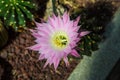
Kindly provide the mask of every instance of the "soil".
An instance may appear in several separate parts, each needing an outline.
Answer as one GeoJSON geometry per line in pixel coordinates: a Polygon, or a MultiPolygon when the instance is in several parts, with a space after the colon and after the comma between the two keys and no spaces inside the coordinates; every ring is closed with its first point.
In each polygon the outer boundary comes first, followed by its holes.
{"type": "MultiPolygon", "coordinates": [[[[13,74],[9,76],[13,77],[12,78],[8,80],[67,80],[68,77],[75,67],[79,62],[79,60],[75,59],[70,60],[70,66],[68,67],[66,67],[64,62],[62,60],[59,66],[56,71],[55,71],[53,66],[47,66],[44,70],[43,67],[44,65],[46,60],[40,61],[38,59],[39,55],[38,52],[33,51],[26,49],[28,47],[33,45],[34,44],[35,44],[33,40],[34,40],[33,36],[30,33],[30,31],[26,30],[25,31],[19,34],[18,33],[17,36],[14,40],[14,36],[17,34],[14,34],[13,32],[12,39],[8,39],[10,40],[7,46],[2,50],[1,49],[0,56],[5,59],[7,63],[10,63],[8,64],[12,66],[11,72],[9,72],[13,74]]],[[[0,73],[3,73],[2,75],[4,75],[4,74],[2,70],[4,69],[5,71],[5,67],[4,67],[2,68],[0,67],[0,73]]],[[[0,80],[7,80],[9,79],[5,76],[0,80]]],[[[2,63],[0,66],[6,64],[6,63],[2,63]]],[[[10,68],[8,67],[6,66],[6,68],[10,68]]]]}
{"type": "Polygon", "coordinates": [[[0,64],[0,80],[1,80],[1,77],[3,73],[3,70],[0,64]]]}

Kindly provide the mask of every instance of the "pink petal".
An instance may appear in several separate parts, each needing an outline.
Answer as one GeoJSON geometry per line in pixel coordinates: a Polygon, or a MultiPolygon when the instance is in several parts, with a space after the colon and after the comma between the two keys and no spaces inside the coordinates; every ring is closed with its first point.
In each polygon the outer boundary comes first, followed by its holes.
{"type": "Polygon", "coordinates": [[[52,54],[50,49],[48,48],[50,47],[45,46],[41,46],[40,50],[41,54],[44,54],[44,57],[48,59],[50,56],[51,58],[51,54],[52,54]]]}
{"type": "Polygon", "coordinates": [[[79,40],[80,42],[80,38],[76,38],[74,41],[77,43],[79,40]]]}
{"type": "Polygon", "coordinates": [[[74,26],[77,26],[80,19],[80,16],[78,16],[74,22],[74,26]]]}
{"type": "Polygon", "coordinates": [[[41,24],[42,23],[46,21],[42,18],[38,18],[41,20],[41,24]]]}
{"type": "Polygon", "coordinates": [[[63,20],[65,24],[68,20],[70,20],[69,13],[68,15],[67,10],[63,15],[63,20]]]}
{"type": "Polygon", "coordinates": [[[55,14],[52,14],[52,18],[55,20],[57,18],[55,14]]]}
{"type": "Polygon", "coordinates": [[[37,51],[42,47],[38,44],[35,45],[27,48],[29,49],[37,51]]]}
{"type": "Polygon", "coordinates": [[[71,51],[71,47],[69,46],[63,51],[67,54],[69,54],[71,51]]]}
{"type": "Polygon", "coordinates": [[[90,31],[82,31],[84,32],[80,32],[79,37],[85,36],[86,35],[90,33],[90,31]]]}
{"type": "Polygon", "coordinates": [[[59,15],[58,18],[58,26],[61,27],[65,27],[63,25],[63,21],[59,15]]]}
{"type": "Polygon", "coordinates": [[[70,36],[73,41],[76,37],[77,38],[78,35],[80,35],[76,32],[72,32],[71,34],[70,32],[70,36]]]}
{"type": "Polygon", "coordinates": [[[51,57],[46,58],[47,60],[44,66],[44,69],[49,63],[51,65],[52,64],[51,59],[51,57]]]}
{"type": "Polygon", "coordinates": [[[47,30],[49,34],[55,31],[56,27],[58,27],[57,23],[53,23],[53,26],[52,24],[48,24],[47,26],[47,30]]]}
{"type": "Polygon", "coordinates": [[[44,31],[39,31],[38,34],[42,37],[47,36],[45,37],[49,36],[49,33],[44,31]]]}
{"type": "Polygon", "coordinates": [[[34,41],[38,43],[42,46],[44,45],[41,45],[41,43],[44,44],[49,44],[49,38],[40,38],[34,41]]]}
{"type": "Polygon", "coordinates": [[[43,67],[44,69],[49,63],[48,59],[43,67]]]}
{"type": "Polygon", "coordinates": [[[48,19],[48,23],[51,24],[51,27],[56,27],[54,26],[54,22],[55,20],[53,18],[49,17],[48,19]]]}
{"type": "Polygon", "coordinates": [[[36,30],[28,29],[31,31],[29,32],[36,33],[36,30]]]}
{"type": "Polygon", "coordinates": [[[55,70],[56,70],[59,64],[60,60],[59,58],[55,57],[54,62],[54,66],[55,70]]]}
{"type": "Polygon", "coordinates": [[[44,59],[44,57],[45,59],[44,54],[40,54],[39,59],[40,60],[44,59]]]}
{"type": "Polygon", "coordinates": [[[68,58],[66,57],[64,57],[63,59],[65,62],[67,67],[68,66],[69,66],[68,58]]]}
{"type": "Polygon", "coordinates": [[[71,56],[72,55],[76,57],[80,57],[80,56],[76,50],[74,48],[71,52],[71,56]]]}
{"type": "Polygon", "coordinates": [[[34,21],[37,27],[43,27],[43,25],[42,24],[35,21],[34,21]]]}
{"type": "Polygon", "coordinates": [[[75,48],[73,47],[77,46],[76,42],[73,42],[70,44],[71,48],[75,48]]]}
{"type": "Polygon", "coordinates": [[[40,35],[36,33],[32,33],[32,35],[36,38],[42,37],[40,35]]]}
{"type": "Polygon", "coordinates": [[[50,64],[49,62],[50,66],[54,61],[54,59],[55,55],[53,55],[50,60],[50,64]]]}
{"type": "Polygon", "coordinates": [[[50,61],[49,59],[50,63],[49,61],[50,66],[53,62],[53,65],[56,60],[57,56],[57,54],[53,51],[51,51],[50,61]]]}
{"type": "Polygon", "coordinates": [[[78,26],[74,27],[73,26],[73,31],[76,32],[78,31],[80,27],[78,26]]]}
{"type": "Polygon", "coordinates": [[[38,31],[30,29],[29,29],[31,33],[32,31],[32,35],[37,38],[38,37],[42,37],[36,32],[38,31]]]}
{"type": "Polygon", "coordinates": [[[73,21],[68,21],[70,22],[64,23],[63,28],[68,34],[71,33],[72,35],[73,29],[73,21]]]}

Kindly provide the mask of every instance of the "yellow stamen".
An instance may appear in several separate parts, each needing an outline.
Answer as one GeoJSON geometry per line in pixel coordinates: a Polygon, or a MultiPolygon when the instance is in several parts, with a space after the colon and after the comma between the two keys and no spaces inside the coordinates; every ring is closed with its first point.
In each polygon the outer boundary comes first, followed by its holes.
{"type": "Polygon", "coordinates": [[[60,31],[59,32],[55,32],[51,39],[52,45],[54,48],[59,50],[63,49],[68,45],[69,41],[68,35],[64,32],[60,31]]]}

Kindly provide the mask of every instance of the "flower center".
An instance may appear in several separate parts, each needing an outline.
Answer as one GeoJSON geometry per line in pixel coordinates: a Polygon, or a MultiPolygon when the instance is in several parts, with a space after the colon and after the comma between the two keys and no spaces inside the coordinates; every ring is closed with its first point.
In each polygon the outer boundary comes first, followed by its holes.
{"type": "Polygon", "coordinates": [[[52,39],[52,43],[54,47],[55,48],[60,50],[65,48],[67,45],[69,41],[68,38],[67,34],[64,32],[57,32],[53,35],[52,39]]]}

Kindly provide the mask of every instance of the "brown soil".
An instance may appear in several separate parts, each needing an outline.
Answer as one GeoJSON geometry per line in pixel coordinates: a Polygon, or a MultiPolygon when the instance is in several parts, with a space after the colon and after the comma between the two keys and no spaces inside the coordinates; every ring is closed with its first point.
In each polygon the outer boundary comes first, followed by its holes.
{"type": "MultiPolygon", "coordinates": [[[[7,62],[11,65],[13,69],[11,71],[12,75],[9,75],[13,77],[12,78],[11,80],[67,80],[68,77],[78,63],[79,61],[75,59],[71,60],[70,61],[70,66],[68,67],[66,67],[64,62],[61,62],[56,72],[53,67],[54,66],[47,66],[44,70],[43,68],[45,61],[44,59],[44,61],[40,61],[38,60],[39,54],[37,52],[26,49],[29,46],[33,46],[31,45],[35,44],[33,40],[35,39],[31,36],[31,35],[29,31],[28,32],[27,30],[23,32],[18,35],[16,35],[14,36],[18,36],[14,39],[8,39],[10,40],[8,45],[2,50],[1,49],[0,55],[3,59],[4,57],[7,62]]],[[[7,80],[9,79],[5,76],[3,77],[5,78],[1,80],[7,80]]],[[[0,67],[0,73],[2,73],[3,68],[0,67]]],[[[8,75],[3,73],[2,75],[8,75]]],[[[4,64],[4,63],[0,65],[0,66],[4,64]]],[[[15,35],[14,34],[12,35],[13,36],[15,35]]]]}
{"type": "Polygon", "coordinates": [[[0,80],[1,80],[1,77],[3,73],[3,69],[0,64],[0,80]]]}

